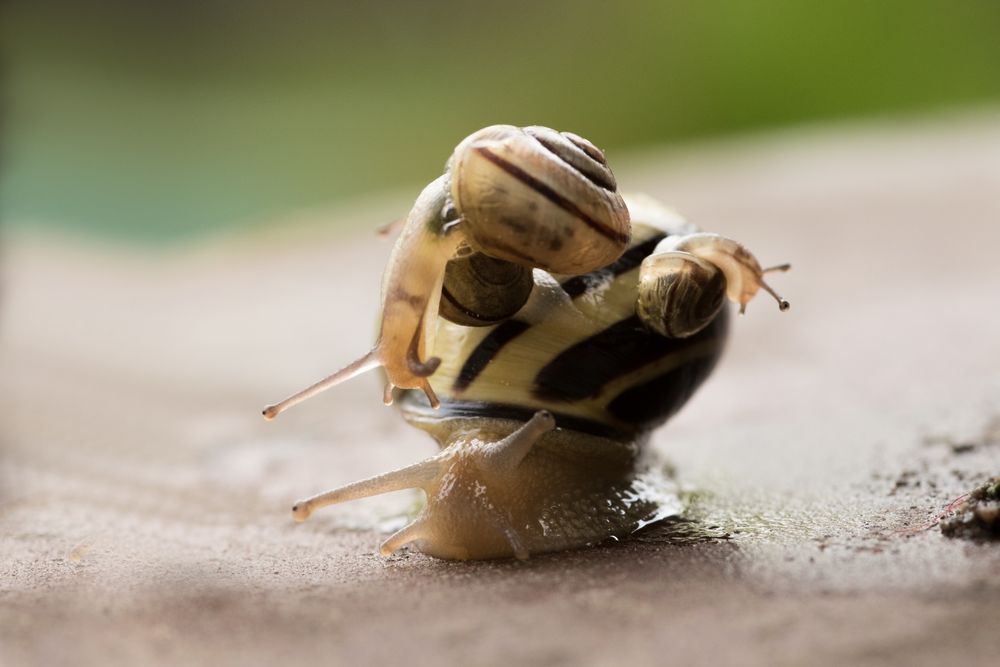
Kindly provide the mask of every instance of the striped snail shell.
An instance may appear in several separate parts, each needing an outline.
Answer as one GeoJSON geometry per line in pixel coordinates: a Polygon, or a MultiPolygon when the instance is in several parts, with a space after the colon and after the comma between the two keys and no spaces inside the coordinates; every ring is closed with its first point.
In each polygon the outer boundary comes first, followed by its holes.
{"type": "Polygon", "coordinates": [[[778,295],[764,280],[765,273],[788,270],[788,264],[763,269],[753,254],[737,241],[712,233],[693,233],[666,237],[656,248],[653,254],[645,259],[641,268],[638,292],[637,313],[647,326],[665,336],[680,338],[694,335],[710,322],[719,311],[725,298],[739,304],[741,314],[759,290],[763,289],[774,297],[782,311],[789,309],[789,303],[778,295]]]}
{"type": "Polygon", "coordinates": [[[763,281],[764,273],[788,268],[787,264],[764,270],[747,248],[723,236],[701,233],[666,208],[645,197],[624,201],[600,150],[582,137],[545,128],[498,125],[474,133],[456,147],[445,173],[422,190],[405,221],[383,276],[380,330],[373,349],[340,371],[264,411],[269,419],[295,403],[368,370],[382,366],[387,379],[385,401],[391,403],[397,388],[403,418],[437,439],[441,451],[427,459],[301,500],[292,509],[298,521],[324,506],[406,488],[423,489],[428,502],[416,518],[381,544],[385,556],[406,545],[441,558],[527,557],[532,553],[577,547],[625,535],[663,515],[662,496],[642,454],[649,431],[678,411],[711,371],[722,350],[728,329],[724,297],[744,307],[760,289],[772,293],[783,311],[789,306],[763,281]]]}
{"type": "Polygon", "coordinates": [[[480,252],[471,252],[466,255],[449,261],[445,270],[439,310],[441,316],[453,323],[471,327],[488,326],[510,318],[526,303],[531,294],[534,283],[531,268],[491,257],[480,252]]]}
{"type": "Polygon", "coordinates": [[[698,332],[714,319],[721,309],[725,300],[727,283],[723,272],[712,263],[694,256],[684,257],[677,253],[660,253],[651,255],[644,260],[640,268],[636,312],[644,324],[661,335],[670,338],[686,338],[698,332]]]}
{"type": "Polygon", "coordinates": [[[631,232],[627,207],[616,190],[617,185],[601,151],[591,143],[573,134],[536,126],[520,128],[505,124],[485,128],[469,136],[457,146],[449,162],[451,204],[458,215],[470,245],[493,257],[559,274],[579,274],[597,269],[617,259],[628,245],[631,232]]]}

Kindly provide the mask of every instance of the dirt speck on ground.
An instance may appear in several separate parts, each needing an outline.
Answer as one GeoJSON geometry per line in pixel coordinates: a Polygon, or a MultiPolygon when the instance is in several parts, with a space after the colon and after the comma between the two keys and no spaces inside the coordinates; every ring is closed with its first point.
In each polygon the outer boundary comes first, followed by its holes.
{"type": "Polygon", "coordinates": [[[957,499],[946,509],[947,513],[940,522],[942,533],[950,537],[963,537],[969,539],[987,539],[1000,540],[1000,476],[993,478],[957,499]]]}

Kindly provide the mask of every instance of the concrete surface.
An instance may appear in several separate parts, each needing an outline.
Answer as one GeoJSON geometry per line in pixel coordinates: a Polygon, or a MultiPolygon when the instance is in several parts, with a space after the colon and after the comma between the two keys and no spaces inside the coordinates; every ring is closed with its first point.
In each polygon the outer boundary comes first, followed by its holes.
{"type": "Polygon", "coordinates": [[[365,351],[372,334],[379,278],[389,247],[367,231],[408,208],[405,200],[311,216],[251,237],[216,239],[195,248],[155,253],[87,245],[65,239],[8,236],[4,245],[0,372],[4,408],[0,445],[0,665],[238,664],[711,664],[773,665],[994,664],[999,653],[1000,544],[945,539],[933,524],[948,503],[1000,469],[1000,115],[982,114],[789,132],[730,143],[612,157],[621,183],[663,198],[708,230],[726,233],[746,243],[766,263],[793,262],[793,271],[772,280],[793,305],[784,315],[762,298],[734,325],[731,346],[715,374],[681,415],[654,436],[654,447],[674,464],[692,502],[687,518],[628,541],[520,562],[448,563],[409,553],[384,560],[374,554],[379,536],[414,500],[404,493],[324,510],[302,526],[291,522],[292,499],[424,457],[433,444],[381,405],[378,381],[367,377],[264,423],[258,409],[365,351]],[[355,218],[358,234],[339,239],[323,229],[324,216],[355,218]]]}

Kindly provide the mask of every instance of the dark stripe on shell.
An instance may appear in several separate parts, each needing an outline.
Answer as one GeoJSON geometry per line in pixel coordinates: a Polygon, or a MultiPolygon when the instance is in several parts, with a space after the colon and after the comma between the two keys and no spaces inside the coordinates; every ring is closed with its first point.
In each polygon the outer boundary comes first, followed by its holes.
{"type": "Polygon", "coordinates": [[[647,240],[633,245],[614,262],[598,270],[571,278],[560,284],[562,288],[571,298],[576,298],[591,289],[606,283],[608,280],[638,267],[646,257],[650,255],[658,244],[667,236],[663,234],[658,234],[647,240]]]}
{"type": "Polygon", "coordinates": [[[533,267],[537,265],[536,259],[512,245],[506,244],[496,239],[491,239],[490,243],[494,250],[508,255],[511,257],[515,257],[521,260],[521,264],[528,267],[533,267]]]}
{"type": "Polygon", "coordinates": [[[717,338],[721,324],[717,316],[714,323],[691,337],[684,339],[668,339],[646,328],[638,317],[633,315],[568,348],[557,356],[539,372],[535,379],[532,394],[538,398],[553,402],[571,402],[598,397],[608,383],[672,354],[682,352],[685,348],[717,338]]]}
{"type": "Polygon", "coordinates": [[[519,310],[520,306],[512,312],[492,318],[483,315],[473,311],[461,304],[449,290],[446,286],[442,286],[442,297],[454,308],[470,319],[487,324],[498,322],[511,316],[519,310]]]}
{"type": "Polygon", "coordinates": [[[543,133],[528,132],[533,137],[555,156],[577,171],[597,187],[613,192],[617,190],[617,184],[612,173],[607,167],[606,162],[599,162],[576,144],[558,132],[554,138],[543,133]],[[578,149],[582,154],[576,159],[583,158],[593,164],[586,165],[574,164],[574,156],[566,153],[578,149]],[[557,143],[559,140],[566,142],[564,146],[557,143]]]}
{"type": "Polygon", "coordinates": [[[601,164],[606,165],[607,163],[604,152],[588,140],[572,132],[564,131],[560,133],[577,146],[593,159],[601,164]]]}
{"type": "MultiPolygon", "coordinates": [[[[526,422],[540,409],[508,404],[480,401],[459,401],[443,399],[438,410],[431,408],[425,396],[420,391],[408,391],[400,398],[400,404],[407,414],[435,419],[488,417],[526,422]]],[[[634,432],[627,432],[597,421],[552,411],[558,428],[566,429],[625,442],[634,437],[634,432]]]]}
{"type": "Polygon", "coordinates": [[[627,244],[631,236],[627,233],[618,231],[592,218],[583,211],[573,202],[557,192],[547,184],[491,151],[485,145],[473,149],[496,166],[544,197],[554,204],[577,218],[601,235],[618,243],[627,244]]]}
{"type": "Polygon", "coordinates": [[[468,388],[500,350],[509,342],[532,326],[528,322],[512,319],[501,323],[486,335],[469,355],[462,367],[452,387],[455,392],[461,392],[468,388]]]}
{"type": "Polygon", "coordinates": [[[716,353],[696,358],[646,382],[626,389],[612,400],[607,407],[608,412],[617,419],[636,425],[640,429],[652,428],[670,418],[683,406],[712,371],[720,355],[716,353]]]}
{"type": "MultiPolygon", "coordinates": [[[[508,320],[498,326],[485,337],[468,357],[452,387],[455,392],[462,392],[470,386],[493,358],[504,346],[533,326],[520,320],[508,320]]],[[[640,265],[644,259],[666,235],[657,234],[647,240],[636,244],[629,248],[618,260],[599,270],[569,279],[561,285],[564,290],[572,299],[583,294],[592,287],[598,286],[610,277],[616,277],[640,265]]]]}

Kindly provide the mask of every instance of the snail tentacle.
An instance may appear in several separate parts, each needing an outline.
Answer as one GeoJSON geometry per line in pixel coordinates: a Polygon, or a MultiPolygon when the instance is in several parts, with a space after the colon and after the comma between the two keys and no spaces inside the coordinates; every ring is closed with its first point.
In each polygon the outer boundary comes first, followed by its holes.
{"type": "Polygon", "coordinates": [[[736,241],[717,234],[705,233],[695,233],[682,236],[667,237],[656,249],[655,253],[666,252],[686,253],[711,263],[725,275],[727,298],[740,306],[740,314],[745,312],[746,306],[761,289],[772,295],[782,311],[787,310],[790,306],[789,302],[780,296],[763,278],[764,274],[770,271],[785,271],[791,267],[787,264],[779,265],[765,271],[751,252],[741,244],[736,241]]]}
{"type": "Polygon", "coordinates": [[[377,346],[363,356],[339,370],[303,390],[288,397],[278,403],[266,406],[262,413],[266,420],[271,420],[285,410],[334,386],[380,366],[381,362],[377,355],[377,346]]]}
{"type": "Polygon", "coordinates": [[[330,505],[369,497],[400,490],[414,488],[425,488],[441,475],[443,470],[443,460],[440,454],[409,466],[332,489],[295,503],[292,509],[294,518],[298,521],[304,521],[317,509],[330,505]]]}
{"type": "Polygon", "coordinates": [[[383,279],[382,318],[379,337],[373,349],[357,360],[324,380],[278,404],[265,408],[264,416],[270,420],[285,409],[368,370],[383,366],[390,386],[385,393],[391,399],[391,387],[423,390],[434,407],[440,404],[427,379],[440,366],[440,357],[423,358],[432,347],[444,268],[462,243],[462,233],[443,218],[443,207],[447,196],[446,179],[443,175],[426,187],[416,201],[397,240],[383,279]]]}
{"type": "Polygon", "coordinates": [[[406,222],[406,217],[401,217],[378,226],[375,230],[375,234],[380,237],[386,238],[400,231],[406,222]]]}
{"type": "Polygon", "coordinates": [[[482,454],[483,465],[487,466],[497,471],[510,471],[515,469],[523,460],[542,436],[555,428],[555,419],[548,410],[540,410],[534,414],[530,420],[512,434],[499,441],[485,445],[482,454]]]}
{"type": "Polygon", "coordinates": [[[379,548],[380,554],[384,557],[388,557],[406,545],[419,541],[425,538],[425,533],[424,526],[418,521],[413,521],[397,531],[383,541],[379,548]]]}

